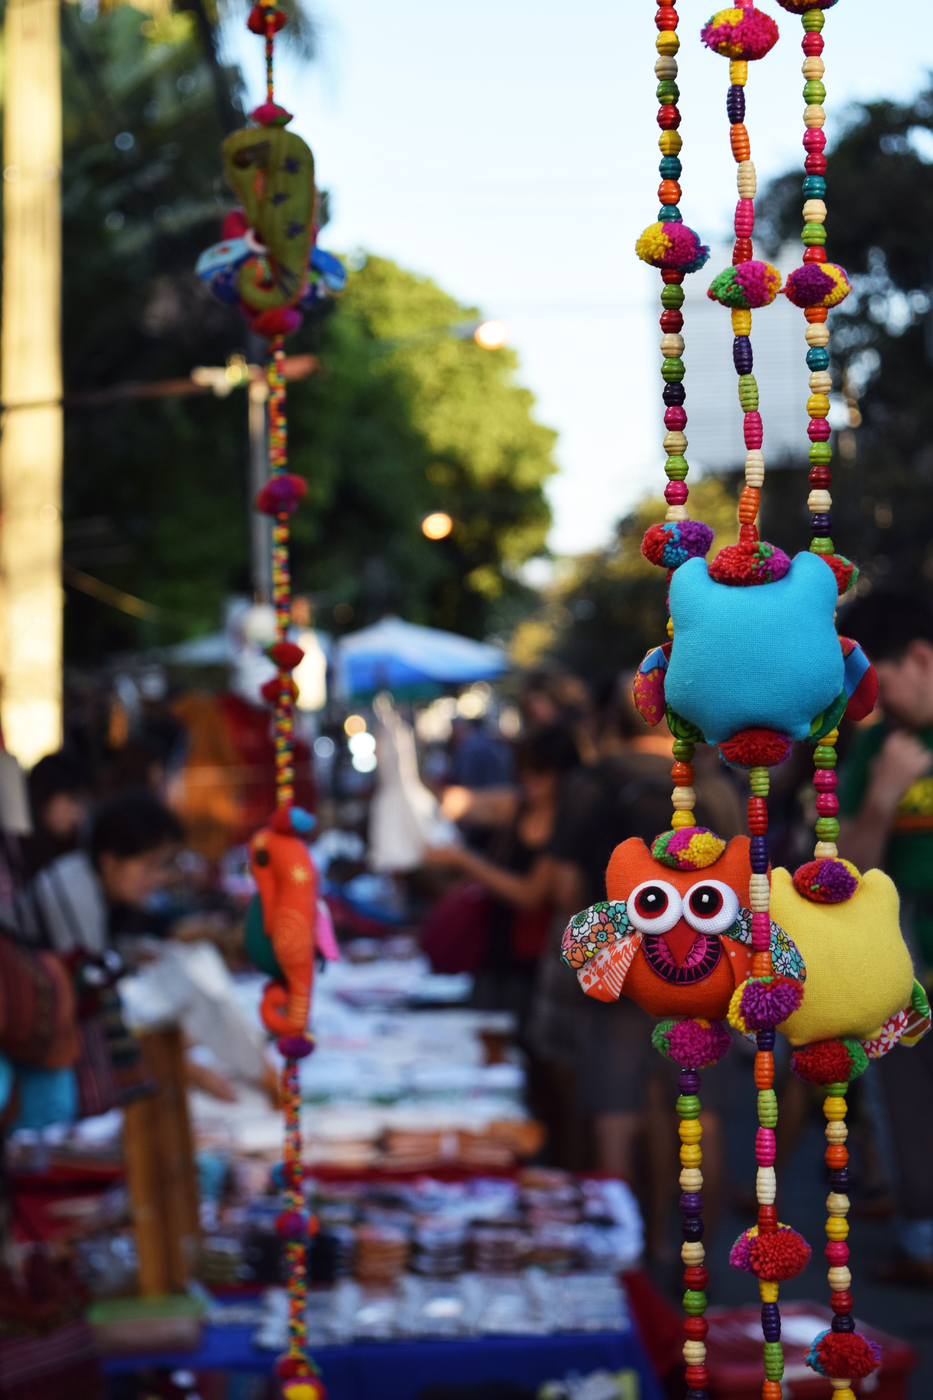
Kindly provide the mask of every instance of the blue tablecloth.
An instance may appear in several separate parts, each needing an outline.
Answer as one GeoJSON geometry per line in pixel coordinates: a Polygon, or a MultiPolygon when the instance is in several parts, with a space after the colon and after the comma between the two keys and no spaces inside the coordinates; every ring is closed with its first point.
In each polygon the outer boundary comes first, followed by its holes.
{"type": "MultiPolygon", "coordinates": [[[[549,1335],[542,1337],[478,1337],[455,1341],[429,1341],[357,1344],[314,1348],[314,1357],[320,1365],[330,1400],[412,1400],[426,1386],[443,1383],[466,1385],[492,1381],[510,1381],[534,1388],[546,1380],[561,1378],[571,1371],[585,1374],[596,1369],[637,1369],[641,1378],[641,1400],[663,1400],[661,1391],[638,1334],[634,1329],[624,1332],[549,1335]]],[[[275,1356],[252,1346],[252,1327],[206,1327],[201,1349],[196,1352],[117,1356],[105,1359],[104,1369],[109,1376],[152,1369],[269,1373],[275,1356]]]]}

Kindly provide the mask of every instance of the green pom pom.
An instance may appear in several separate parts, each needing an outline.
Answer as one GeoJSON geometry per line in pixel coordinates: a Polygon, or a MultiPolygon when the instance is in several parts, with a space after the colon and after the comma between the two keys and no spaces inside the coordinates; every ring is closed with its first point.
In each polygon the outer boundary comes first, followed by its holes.
{"type": "Polygon", "coordinates": [[[674,1019],[668,1019],[658,1023],[652,1031],[651,1041],[653,1048],[664,1056],[669,1058],[669,1048],[668,1035],[674,1024],[674,1019]]]}
{"type": "Polygon", "coordinates": [[[850,1082],[864,1073],[868,1066],[868,1057],[861,1044],[856,1039],[844,1038],[843,1042],[849,1054],[851,1066],[849,1078],[850,1082]]]}

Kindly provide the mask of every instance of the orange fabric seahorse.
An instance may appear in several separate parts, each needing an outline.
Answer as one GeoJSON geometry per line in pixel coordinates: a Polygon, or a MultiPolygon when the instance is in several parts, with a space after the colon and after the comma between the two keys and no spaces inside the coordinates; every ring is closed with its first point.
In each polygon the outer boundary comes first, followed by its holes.
{"type": "Polygon", "coordinates": [[[317,876],[305,842],[297,836],[283,834],[264,826],[255,834],[250,845],[250,866],[258,888],[263,914],[263,922],[285,981],[274,980],[267,985],[261,1003],[261,1017],[267,1029],[278,1036],[299,1034],[305,1029],[309,1014],[314,971],[317,876]]]}

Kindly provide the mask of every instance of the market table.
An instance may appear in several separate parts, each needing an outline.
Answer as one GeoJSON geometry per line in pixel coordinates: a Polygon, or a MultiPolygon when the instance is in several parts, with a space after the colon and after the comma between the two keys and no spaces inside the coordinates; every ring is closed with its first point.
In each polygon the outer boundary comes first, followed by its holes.
{"type": "MultiPolygon", "coordinates": [[[[639,1373],[642,1400],[662,1400],[662,1392],[636,1329],[624,1331],[536,1336],[482,1336],[449,1341],[378,1342],[316,1347],[312,1352],[321,1368],[330,1400],[413,1400],[424,1387],[445,1383],[464,1385],[506,1380],[533,1388],[548,1380],[561,1378],[572,1371],[583,1374],[599,1369],[615,1371],[630,1367],[639,1373]]],[[[275,1354],[252,1346],[253,1326],[207,1326],[200,1349],[194,1352],[113,1355],[104,1359],[104,1373],[111,1376],[156,1369],[169,1370],[270,1373],[275,1354]]]]}

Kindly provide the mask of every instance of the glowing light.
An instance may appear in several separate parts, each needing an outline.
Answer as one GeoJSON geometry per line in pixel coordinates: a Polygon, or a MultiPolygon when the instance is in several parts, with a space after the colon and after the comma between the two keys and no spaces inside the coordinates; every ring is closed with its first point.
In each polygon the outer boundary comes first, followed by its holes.
{"type": "Polygon", "coordinates": [[[474,332],[474,340],[481,348],[490,350],[501,348],[508,342],[508,326],[503,320],[489,320],[481,323],[474,332]]]}
{"type": "Polygon", "coordinates": [[[358,735],[364,733],[367,729],[367,722],[363,716],[356,714],[352,714],[344,721],[344,731],[349,736],[358,735]]]}
{"type": "Polygon", "coordinates": [[[421,527],[423,533],[428,539],[437,540],[445,538],[451,533],[453,526],[452,518],[445,512],[438,511],[430,514],[423,519],[421,527]]]}
{"type": "Polygon", "coordinates": [[[374,736],[366,732],[361,732],[350,737],[348,746],[354,758],[362,756],[366,757],[374,754],[376,749],[376,742],[374,736]]]}

